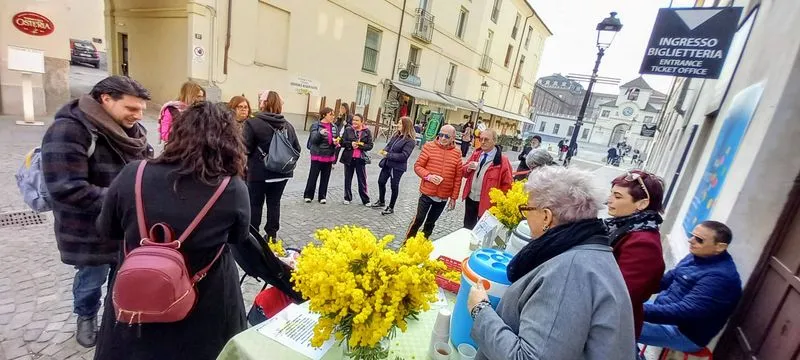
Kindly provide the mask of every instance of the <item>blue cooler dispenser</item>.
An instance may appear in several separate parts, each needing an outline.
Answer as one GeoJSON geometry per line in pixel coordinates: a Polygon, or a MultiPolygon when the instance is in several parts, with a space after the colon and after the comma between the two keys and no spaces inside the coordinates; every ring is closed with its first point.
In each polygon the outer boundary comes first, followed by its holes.
{"type": "Polygon", "coordinates": [[[466,306],[472,283],[476,277],[484,280],[484,286],[487,290],[492,307],[496,308],[505,291],[511,284],[507,277],[507,266],[513,256],[498,250],[487,248],[476,250],[467,260],[462,263],[462,270],[461,283],[452,315],[450,334],[451,341],[455,347],[464,343],[469,344],[476,348],[478,347],[470,336],[473,321],[466,306]]]}

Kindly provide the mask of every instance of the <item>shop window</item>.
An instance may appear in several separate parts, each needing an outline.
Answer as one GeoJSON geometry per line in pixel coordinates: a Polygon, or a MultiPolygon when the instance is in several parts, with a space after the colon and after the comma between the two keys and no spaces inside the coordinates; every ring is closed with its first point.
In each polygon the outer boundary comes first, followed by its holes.
{"type": "Polygon", "coordinates": [[[373,90],[376,88],[374,86],[364,83],[359,82],[357,86],[356,102],[356,106],[362,108],[367,105],[369,105],[373,90]]]}

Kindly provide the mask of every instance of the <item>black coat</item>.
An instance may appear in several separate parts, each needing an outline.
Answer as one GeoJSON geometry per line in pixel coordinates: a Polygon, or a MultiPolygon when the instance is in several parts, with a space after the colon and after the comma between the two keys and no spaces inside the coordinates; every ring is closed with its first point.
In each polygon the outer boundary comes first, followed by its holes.
{"type": "Polygon", "coordinates": [[[264,165],[264,157],[259,149],[268,154],[274,134],[273,128],[277,130],[285,129],[289,140],[293,148],[299,152],[302,150],[294,128],[281,114],[277,114],[262,112],[246,120],[244,127],[244,142],[248,156],[248,168],[247,181],[262,181],[270,179],[277,179],[293,177],[293,172],[288,174],[275,173],[267,170],[264,165]]]}
{"type": "MultiPolygon", "coordinates": [[[[210,360],[215,359],[229,339],[247,328],[243,298],[239,286],[238,270],[230,250],[226,249],[204,278],[196,284],[197,302],[185,320],[172,323],[159,323],[136,325],[117,324],[112,300],[113,286],[105,298],[104,312],[94,359],[103,360],[177,359],[210,360]]],[[[250,216],[249,196],[245,183],[236,176],[190,237],[182,244],[180,251],[184,254],[189,272],[193,275],[211,262],[220,247],[226,244],[244,241],[248,235],[250,216]]],[[[194,178],[182,178],[174,191],[176,165],[149,164],[145,170],[143,181],[143,201],[149,225],[160,222],[168,223],[179,237],[212,195],[217,187],[207,185],[194,178]]],[[[129,251],[138,247],[140,238],[135,207],[134,186],[138,161],[125,167],[109,189],[98,222],[99,231],[118,246],[123,240],[129,251]]]]}
{"type": "MultiPolygon", "coordinates": [[[[308,144],[311,155],[330,156],[335,156],[336,152],[336,145],[328,142],[328,135],[323,136],[320,132],[320,130],[325,128],[318,121],[311,125],[308,144]]],[[[331,123],[331,128],[333,139],[338,136],[339,131],[335,123],[331,123]]]]}
{"type": "MultiPolygon", "coordinates": [[[[78,100],[74,100],[62,107],[55,115],[55,120],[45,133],[42,143],[42,167],[45,183],[53,202],[53,211],[55,236],[62,262],[66,264],[79,266],[117,263],[118,243],[103,241],[96,231],[95,222],[99,214],[107,189],[126,163],[121,151],[117,149],[105,134],[93,124],[78,107],[78,100]],[[97,138],[92,156],[88,158],[88,152],[91,142],[91,133],[95,134],[97,138]]],[[[146,133],[142,125],[136,124],[137,128],[128,131],[138,130],[142,134],[146,133]]],[[[143,153],[141,158],[152,155],[143,153]]]]}
{"type": "Polygon", "coordinates": [[[348,165],[352,162],[352,158],[354,149],[352,146],[352,142],[361,142],[365,143],[361,147],[362,153],[365,153],[373,149],[373,141],[371,133],[369,129],[365,128],[357,134],[355,130],[352,126],[348,126],[344,129],[344,133],[342,137],[341,144],[342,148],[344,149],[341,155],[340,162],[348,165]]]}
{"type": "Polygon", "coordinates": [[[386,161],[385,163],[386,167],[401,171],[406,171],[408,160],[416,144],[415,138],[409,139],[401,135],[394,135],[384,149],[387,153],[385,156],[386,161]]]}

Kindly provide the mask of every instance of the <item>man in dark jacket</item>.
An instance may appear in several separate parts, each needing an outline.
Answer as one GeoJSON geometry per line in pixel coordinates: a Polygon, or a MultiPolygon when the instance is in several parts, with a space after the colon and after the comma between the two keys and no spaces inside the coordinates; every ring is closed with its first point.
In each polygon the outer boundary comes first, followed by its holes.
{"type": "Polygon", "coordinates": [[[741,296],[741,281],[734,262],[727,250],[732,238],[731,230],[724,224],[714,221],[706,221],[695,227],[689,240],[691,254],[681,260],[675,268],[664,275],[661,282],[661,291],[654,301],[644,304],[644,324],[639,343],[657,346],[684,352],[693,352],[701,350],[723,327],[734,310],[741,296]]]}
{"type": "Polygon", "coordinates": [[[107,189],[116,176],[128,162],[152,156],[152,149],[147,142],[145,129],[139,122],[150,96],[148,91],[136,81],[123,76],[111,76],[96,84],[90,94],[69,102],[56,113],[54,122],[45,133],[42,144],[42,169],[47,188],[53,200],[53,212],[55,223],[55,235],[62,261],[66,264],[75,266],[77,270],[73,283],[74,312],[78,315],[76,341],[84,347],[93,347],[96,340],[96,316],[100,306],[101,288],[118,260],[118,246],[120,239],[103,239],[99,237],[95,225],[107,189]]]}
{"type": "Polygon", "coordinates": [[[518,156],[519,164],[516,171],[519,174],[514,177],[514,181],[522,180],[526,179],[531,169],[527,166],[526,159],[528,155],[533,149],[537,149],[540,147],[542,140],[539,135],[536,135],[531,138],[530,143],[525,145],[522,151],[518,156]]]}

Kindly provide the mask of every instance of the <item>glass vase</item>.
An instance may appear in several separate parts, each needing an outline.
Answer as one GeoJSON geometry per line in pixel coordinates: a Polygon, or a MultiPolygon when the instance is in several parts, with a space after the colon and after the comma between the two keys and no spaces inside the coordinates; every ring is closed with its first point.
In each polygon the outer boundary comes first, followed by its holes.
{"type": "Polygon", "coordinates": [[[362,347],[350,348],[348,339],[344,339],[342,344],[343,354],[343,359],[348,360],[379,360],[388,359],[390,354],[389,348],[391,341],[385,336],[380,342],[373,347],[362,347]]]}

